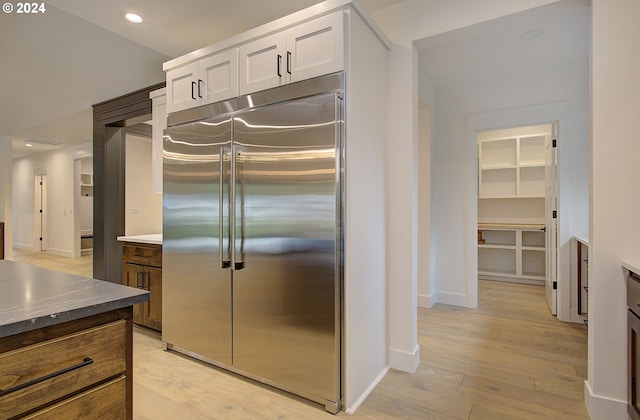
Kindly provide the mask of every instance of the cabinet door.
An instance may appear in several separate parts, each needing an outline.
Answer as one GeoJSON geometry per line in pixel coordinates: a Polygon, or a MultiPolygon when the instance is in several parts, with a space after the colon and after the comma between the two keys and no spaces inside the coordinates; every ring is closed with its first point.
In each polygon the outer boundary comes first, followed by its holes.
{"type": "MultiPolygon", "coordinates": [[[[122,284],[129,286],[129,287],[144,288],[144,276],[145,266],[127,263],[123,263],[122,284]]],[[[146,310],[145,307],[148,302],[144,302],[133,305],[133,322],[135,323],[144,325],[144,321],[145,319],[144,314],[146,310]]]]}
{"type": "Polygon", "coordinates": [[[171,70],[167,72],[167,80],[166,84],[167,94],[167,112],[170,113],[190,108],[197,105],[197,87],[198,62],[171,70]]]}
{"type": "Polygon", "coordinates": [[[161,331],[162,321],[162,271],[160,268],[150,267],[145,267],[145,276],[144,285],[150,293],[150,299],[145,307],[144,320],[144,325],[148,327],[161,331]]]}
{"type": "Polygon", "coordinates": [[[287,31],[286,72],[291,81],[303,80],[339,71],[344,69],[344,33],[343,12],[339,11],[292,28],[287,31]]]}
{"type": "Polygon", "coordinates": [[[284,32],[280,32],[269,36],[265,37],[241,46],[238,51],[239,71],[239,94],[243,95],[262,90],[278,86],[285,83],[286,65],[286,36],[284,32]]]}
{"type": "Polygon", "coordinates": [[[238,80],[237,49],[234,48],[205,58],[199,61],[197,97],[201,96],[203,97],[198,99],[205,103],[212,103],[238,96],[238,80]]]}

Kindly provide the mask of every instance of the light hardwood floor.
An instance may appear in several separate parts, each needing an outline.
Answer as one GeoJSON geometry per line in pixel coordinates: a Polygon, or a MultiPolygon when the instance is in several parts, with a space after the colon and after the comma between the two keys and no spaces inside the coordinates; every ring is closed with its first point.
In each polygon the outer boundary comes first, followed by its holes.
{"type": "MultiPolygon", "coordinates": [[[[371,419],[588,419],[583,399],[583,382],[586,377],[587,339],[585,325],[561,323],[550,315],[544,297],[544,289],[539,286],[483,281],[479,281],[479,308],[474,310],[437,304],[432,309],[418,309],[418,340],[421,347],[421,363],[415,375],[391,370],[352,418],[371,419]]],[[[315,405],[280,391],[242,378],[173,352],[163,352],[159,335],[143,328],[134,328],[134,418],[138,420],[177,419],[329,419],[334,418],[315,405]]],[[[77,274],[91,275],[90,256],[77,259],[40,255],[15,249],[14,260],[77,274]]],[[[342,411],[336,417],[349,417],[342,411]]]]}

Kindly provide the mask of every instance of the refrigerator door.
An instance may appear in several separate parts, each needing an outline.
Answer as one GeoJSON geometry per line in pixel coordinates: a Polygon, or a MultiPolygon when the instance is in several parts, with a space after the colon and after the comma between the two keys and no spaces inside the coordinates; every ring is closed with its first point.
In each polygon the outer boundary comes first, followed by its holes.
{"type": "Polygon", "coordinates": [[[204,121],[173,127],[165,131],[163,157],[163,324],[162,339],[168,346],[225,364],[232,364],[232,327],[229,222],[232,118],[226,118],[204,121]]]}
{"type": "Polygon", "coordinates": [[[237,114],[234,121],[235,191],[235,232],[233,296],[233,318],[234,322],[233,353],[234,367],[270,383],[326,405],[337,402],[340,397],[340,357],[341,301],[339,244],[340,184],[339,97],[333,93],[259,108],[237,114]]]}

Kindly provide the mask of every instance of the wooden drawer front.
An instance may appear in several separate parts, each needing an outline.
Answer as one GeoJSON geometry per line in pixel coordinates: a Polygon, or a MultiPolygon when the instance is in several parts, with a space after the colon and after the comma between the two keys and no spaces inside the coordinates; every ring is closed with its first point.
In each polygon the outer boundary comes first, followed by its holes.
{"type": "Polygon", "coordinates": [[[162,267],[162,252],[160,247],[142,246],[123,245],[123,261],[126,262],[157,267],[162,267]]]}
{"type": "Polygon", "coordinates": [[[126,376],[121,377],[61,402],[48,408],[37,412],[24,419],[36,419],[40,420],[49,419],[107,419],[114,420],[126,418],[126,376]]]}
{"type": "Polygon", "coordinates": [[[32,381],[38,382],[0,397],[0,418],[8,418],[38,407],[126,371],[126,320],[121,320],[83,331],[0,354],[0,393],[32,381]],[[70,370],[39,382],[43,377],[66,370],[70,370]],[[85,365],[87,358],[93,361],[85,365]]]}

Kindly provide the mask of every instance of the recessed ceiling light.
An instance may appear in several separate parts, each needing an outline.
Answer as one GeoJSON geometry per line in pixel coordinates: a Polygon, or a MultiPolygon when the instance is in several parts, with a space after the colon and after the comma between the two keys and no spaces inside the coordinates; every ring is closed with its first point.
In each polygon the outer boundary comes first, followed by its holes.
{"type": "Polygon", "coordinates": [[[537,39],[543,35],[543,30],[539,29],[535,29],[526,32],[521,35],[520,38],[521,40],[526,41],[537,39]]]}
{"type": "Polygon", "coordinates": [[[30,143],[25,143],[24,146],[27,147],[31,147],[34,146],[30,143]]]}
{"type": "Polygon", "coordinates": [[[133,13],[126,13],[124,16],[125,19],[130,22],[138,24],[143,22],[143,20],[141,16],[137,14],[133,13]]]}

